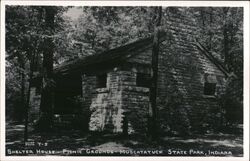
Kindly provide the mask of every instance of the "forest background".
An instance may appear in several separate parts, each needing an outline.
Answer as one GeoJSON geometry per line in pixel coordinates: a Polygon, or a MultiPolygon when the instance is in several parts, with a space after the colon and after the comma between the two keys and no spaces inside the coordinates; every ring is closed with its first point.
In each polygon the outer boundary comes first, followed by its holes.
{"type": "MultiPolygon", "coordinates": [[[[55,66],[63,63],[69,61],[89,55],[97,54],[115,47],[152,35],[154,31],[156,14],[155,7],[75,7],[44,6],[6,6],[6,76],[6,117],[7,121],[11,121],[24,122],[30,103],[30,79],[40,74],[45,78],[49,78],[55,66]],[[72,19],[73,15],[68,14],[74,10],[78,12],[78,17],[72,19]]],[[[237,77],[237,81],[228,82],[225,96],[224,96],[222,105],[225,111],[226,123],[232,124],[242,122],[242,112],[236,114],[234,110],[236,108],[242,111],[243,95],[243,8],[239,7],[182,7],[181,10],[191,15],[199,28],[197,32],[197,38],[221,64],[225,66],[229,73],[233,73],[237,77]]],[[[176,12],[181,8],[171,7],[163,8],[162,9],[162,17],[166,16],[170,12],[176,12]]],[[[45,83],[48,87],[53,85],[50,79],[45,79],[45,83]]]]}

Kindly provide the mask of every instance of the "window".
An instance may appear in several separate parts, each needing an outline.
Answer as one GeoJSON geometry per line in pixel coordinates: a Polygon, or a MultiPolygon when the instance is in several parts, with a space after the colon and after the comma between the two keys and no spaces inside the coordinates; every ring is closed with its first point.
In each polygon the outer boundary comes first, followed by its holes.
{"type": "Polygon", "coordinates": [[[150,74],[141,73],[137,73],[136,81],[136,85],[139,87],[145,87],[150,88],[151,82],[151,80],[150,82],[151,78],[150,74]]]}
{"type": "Polygon", "coordinates": [[[216,87],[216,83],[211,83],[205,82],[204,87],[204,94],[207,95],[215,95],[216,87]]]}
{"type": "Polygon", "coordinates": [[[96,86],[98,88],[106,88],[107,78],[107,74],[105,73],[106,74],[97,75],[96,86]]]}
{"type": "Polygon", "coordinates": [[[216,89],[217,78],[216,75],[212,74],[205,73],[204,79],[205,77],[204,84],[204,95],[208,95],[211,96],[215,95],[216,89]]]}

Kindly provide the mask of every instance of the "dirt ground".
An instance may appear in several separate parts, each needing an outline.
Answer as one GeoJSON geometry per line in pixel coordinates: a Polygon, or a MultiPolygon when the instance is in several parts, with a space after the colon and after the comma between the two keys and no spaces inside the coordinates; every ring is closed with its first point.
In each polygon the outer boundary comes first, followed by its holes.
{"type": "Polygon", "coordinates": [[[219,133],[213,134],[199,135],[185,136],[187,137],[162,136],[158,139],[153,141],[146,137],[136,136],[131,136],[125,137],[110,135],[101,135],[85,133],[77,130],[66,130],[58,132],[42,133],[34,132],[31,126],[29,129],[29,138],[27,142],[23,142],[24,130],[24,125],[16,124],[6,124],[6,155],[15,156],[15,155],[28,156],[58,155],[62,156],[135,156],[230,156],[239,157],[243,156],[243,138],[242,134],[225,134],[219,133]]]}

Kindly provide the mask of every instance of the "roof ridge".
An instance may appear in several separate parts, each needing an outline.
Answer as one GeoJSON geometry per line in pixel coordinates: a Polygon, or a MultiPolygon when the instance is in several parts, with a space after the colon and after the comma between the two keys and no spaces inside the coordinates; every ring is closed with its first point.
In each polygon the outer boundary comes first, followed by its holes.
{"type": "Polygon", "coordinates": [[[229,76],[233,74],[230,73],[229,72],[223,64],[216,59],[210,51],[209,52],[207,48],[206,50],[206,46],[205,48],[197,39],[195,43],[195,44],[200,51],[202,51],[202,52],[215,66],[219,69],[228,77],[231,77],[229,76]]]}

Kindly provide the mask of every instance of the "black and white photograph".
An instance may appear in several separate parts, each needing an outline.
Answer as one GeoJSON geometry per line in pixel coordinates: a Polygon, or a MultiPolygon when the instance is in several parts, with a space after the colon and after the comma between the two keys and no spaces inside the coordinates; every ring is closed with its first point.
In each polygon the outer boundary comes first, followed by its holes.
{"type": "Polygon", "coordinates": [[[145,157],[149,156],[160,157],[214,157],[241,158],[246,157],[244,146],[245,142],[243,133],[245,124],[244,120],[245,102],[248,98],[244,97],[245,60],[244,45],[244,6],[193,6],[135,5],[120,6],[84,5],[54,5],[46,1],[46,5],[5,5],[4,10],[4,36],[5,45],[4,56],[4,89],[4,116],[5,138],[3,156],[62,156],[66,157],[77,156],[116,156],[145,157]]]}

